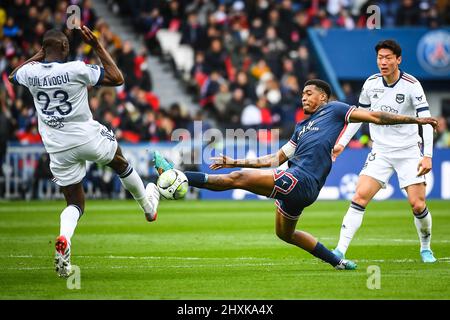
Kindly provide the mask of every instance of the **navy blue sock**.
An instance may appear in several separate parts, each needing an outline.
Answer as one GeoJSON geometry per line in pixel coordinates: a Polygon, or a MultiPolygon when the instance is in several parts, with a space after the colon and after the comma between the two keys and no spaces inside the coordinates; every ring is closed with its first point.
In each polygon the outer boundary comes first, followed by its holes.
{"type": "Polygon", "coordinates": [[[207,182],[208,176],[206,173],[200,172],[194,172],[186,171],[184,173],[188,179],[188,182],[189,186],[197,187],[198,188],[203,188],[205,183],[207,182]]]}
{"type": "Polygon", "coordinates": [[[339,263],[341,259],[332,253],[332,252],[319,242],[318,242],[316,246],[310,253],[316,257],[330,264],[334,267],[339,264],[339,263]]]}

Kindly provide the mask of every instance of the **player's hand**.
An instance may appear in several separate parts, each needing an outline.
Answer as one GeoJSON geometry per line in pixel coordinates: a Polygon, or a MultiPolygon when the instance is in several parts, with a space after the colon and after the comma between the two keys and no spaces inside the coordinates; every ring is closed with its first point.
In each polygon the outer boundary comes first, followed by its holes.
{"type": "Polygon", "coordinates": [[[82,26],[79,30],[80,30],[82,35],[83,41],[94,48],[98,47],[100,44],[99,40],[97,38],[90,29],[86,26],[82,26]]]}
{"type": "Polygon", "coordinates": [[[418,177],[426,174],[431,171],[432,167],[432,158],[428,157],[423,157],[419,162],[418,167],[418,171],[417,175],[418,177]]]}
{"type": "Polygon", "coordinates": [[[435,131],[436,131],[438,127],[438,120],[436,118],[432,117],[426,117],[422,118],[417,118],[418,120],[418,124],[422,125],[431,124],[435,131]]]}
{"type": "Polygon", "coordinates": [[[230,168],[234,167],[235,160],[230,157],[225,156],[222,154],[221,153],[219,157],[213,157],[210,159],[214,162],[208,167],[213,170],[217,170],[223,168],[230,168]]]}
{"type": "Polygon", "coordinates": [[[333,148],[332,153],[332,161],[334,162],[339,155],[343,152],[345,148],[344,146],[340,144],[336,144],[333,148]]]}

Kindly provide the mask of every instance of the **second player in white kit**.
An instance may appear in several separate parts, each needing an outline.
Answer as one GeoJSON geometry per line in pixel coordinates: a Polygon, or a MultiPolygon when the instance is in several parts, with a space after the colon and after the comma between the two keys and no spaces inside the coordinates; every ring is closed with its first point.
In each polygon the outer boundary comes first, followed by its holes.
{"type": "MultiPolygon", "coordinates": [[[[422,157],[421,152],[421,139],[419,135],[418,125],[403,124],[395,125],[383,125],[369,124],[371,137],[373,141],[372,150],[368,156],[366,163],[361,173],[378,180],[383,188],[396,170],[399,180],[400,188],[404,188],[409,185],[417,183],[425,182],[425,175],[417,176],[417,166],[422,157]]],[[[382,111],[411,116],[430,116],[429,107],[423,90],[419,82],[412,76],[400,71],[400,76],[394,84],[388,86],[380,73],[368,78],[363,87],[359,100],[360,107],[366,107],[373,111],[382,111]]],[[[433,130],[431,126],[424,126],[425,136],[428,140],[424,142],[425,149],[424,156],[432,158],[433,142],[433,130]]],[[[346,145],[362,124],[352,124],[341,137],[337,144],[346,145]]]]}
{"type": "Polygon", "coordinates": [[[27,87],[33,96],[38,116],[39,130],[46,150],[50,155],[50,166],[56,183],[61,186],[66,186],[80,182],[86,174],[86,162],[80,159],[97,162],[101,165],[105,165],[113,159],[117,148],[117,143],[112,132],[93,118],[89,107],[87,86],[93,86],[100,85],[104,77],[104,69],[96,65],[88,65],[81,61],[74,61],[65,63],[53,62],[31,62],[23,66],[16,72],[15,77],[16,82],[27,87]]]}
{"type": "Polygon", "coordinates": [[[125,189],[129,191],[143,210],[148,221],[154,221],[157,216],[157,208],[159,200],[159,193],[155,185],[151,183],[145,187],[140,177],[124,157],[113,133],[100,123],[93,119],[88,102],[88,87],[97,85],[118,86],[123,83],[123,76],[109,54],[93,34],[86,26],[76,32],[81,32],[84,41],[92,47],[102,62],[103,67],[96,65],[88,65],[81,61],[64,62],[69,52],[69,43],[65,34],[57,30],[47,31],[44,36],[42,49],[34,56],[15,69],[9,76],[10,81],[28,88],[33,97],[38,117],[38,128],[45,147],[50,156],[50,168],[56,182],[61,188],[68,205],[60,215],[60,235],[56,238],[55,268],[59,276],[66,277],[71,274],[70,254],[71,240],[78,222],[84,211],[85,198],[82,181],[86,173],[86,160],[111,167],[118,175],[125,189]]]}
{"type": "MultiPolygon", "coordinates": [[[[422,125],[423,145],[419,132],[419,126],[411,124],[389,125],[382,125],[370,124],[370,134],[373,141],[372,149],[361,171],[355,194],[351,204],[343,220],[339,242],[333,253],[344,256],[354,235],[361,225],[366,206],[380,189],[385,187],[393,173],[397,173],[400,187],[406,191],[414,215],[414,219],[421,245],[420,253],[423,262],[436,262],[430,247],[432,219],[425,202],[425,174],[431,170],[431,161],[433,153],[433,128],[429,125],[422,125]]],[[[401,61],[401,48],[394,40],[386,40],[377,44],[375,48],[377,55],[377,63],[381,73],[370,76],[364,83],[359,100],[359,106],[374,111],[381,111],[410,116],[426,117],[430,116],[429,106],[421,84],[417,79],[399,69],[401,61]]],[[[350,124],[337,143],[333,151],[334,159],[338,156],[361,126],[360,124],[350,124]]]]}

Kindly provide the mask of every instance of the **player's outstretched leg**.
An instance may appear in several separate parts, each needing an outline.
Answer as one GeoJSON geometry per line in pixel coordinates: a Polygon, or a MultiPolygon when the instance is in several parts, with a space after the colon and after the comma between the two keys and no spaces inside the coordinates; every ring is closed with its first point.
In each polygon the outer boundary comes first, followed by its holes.
{"type": "Polygon", "coordinates": [[[323,261],[328,263],[338,270],[353,270],[357,268],[357,265],[352,261],[341,258],[334,254],[322,244],[315,239],[311,234],[303,231],[296,230],[297,220],[289,219],[285,217],[279,209],[276,210],[276,233],[279,238],[286,242],[294,245],[305,250],[323,261]]]}
{"type": "Polygon", "coordinates": [[[61,187],[61,189],[65,197],[67,203],[67,207],[62,212],[60,216],[60,233],[55,242],[55,270],[60,277],[66,278],[70,275],[72,271],[70,259],[71,255],[71,239],[74,233],[78,221],[82,215],[84,210],[84,193],[82,184],[80,181],[78,184],[61,187]]]}
{"type": "Polygon", "coordinates": [[[116,153],[112,161],[106,165],[109,166],[118,174],[121,182],[125,189],[129,191],[135,200],[136,200],[143,210],[147,221],[151,222],[156,220],[157,216],[157,209],[159,202],[159,194],[156,187],[153,183],[150,183],[145,187],[140,177],[124,157],[119,146],[118,145],[116,153]]]}
{"type": "Polygon", "coordinates": [[[199,188],[202,188],[214,191],[223,191],[233,189],[243,189],[259,195],[261,195],[269,197],[273,191],[274,183],[272,170],[240,170],[225,174],[208,174],[201,172],[192,172],[188,171],[184,172],[188,179],[189,185],[199,188]]]}
{"type": "MultiPolygon", "coordinates": [[[[233,189],[243,189],[260,195],[269,196],[273,193],[274,185],[273,172],[270,170],[241,170],[232,172],[228,174],[216,174],[210,175],[200,172],[185,172],[191,186],[217,191],[221,191],[233,189]]],[[[337,269],[344,269],[351,270],[356,269],[356,264],[350,261],[336,257],[332,252],[319,243],[310,235],[305,232],[296,231],[295,228],[297,221],[291,220],[284,217],[281,213],[277,211],[277,220],[276,225],[277,235],[286,242],[293,244],[309,252],[319,258],[329,263],[337,269]]]]}

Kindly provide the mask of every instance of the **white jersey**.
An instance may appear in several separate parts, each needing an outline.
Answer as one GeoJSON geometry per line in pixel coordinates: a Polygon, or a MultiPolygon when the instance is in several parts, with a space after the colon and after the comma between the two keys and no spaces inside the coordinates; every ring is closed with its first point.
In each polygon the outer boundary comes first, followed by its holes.
{"type": "Polygon", "coordinates": [[[48,153],[54,153],[70,149],[88,142],[95,138],[101,128],[101,124],[94,120],[88,104],[88,94],[87,87],[97,85],[102,81],[104,72],[102,68],[96,65],[88,65],[81,61],[75,61],[66,63],[50,62],[51,63],[31,62],[21,67],[13,77],[16,82],[28,88],[33,97],[38,116],[38,122],[39,132],[48,153]]]}
{"type": "MultiPolygon", "coordinates": [[[[429,109],[425,94],[419,80],[408,74],[400,70],[400,78],[393,84],[388,86],[381,74],[374,74],[366,80],[363,86],[359,99],[359,106],[369,108],[373,111],[380,111],[416,117],[418,113],[429,109]]],[[[418,131],[418,125],[414,124],[382,125],[371,124],[370,125],[370,133],[374,150],[383,150],[404,149],[418,144],[421,140],[418,131]]]]}

